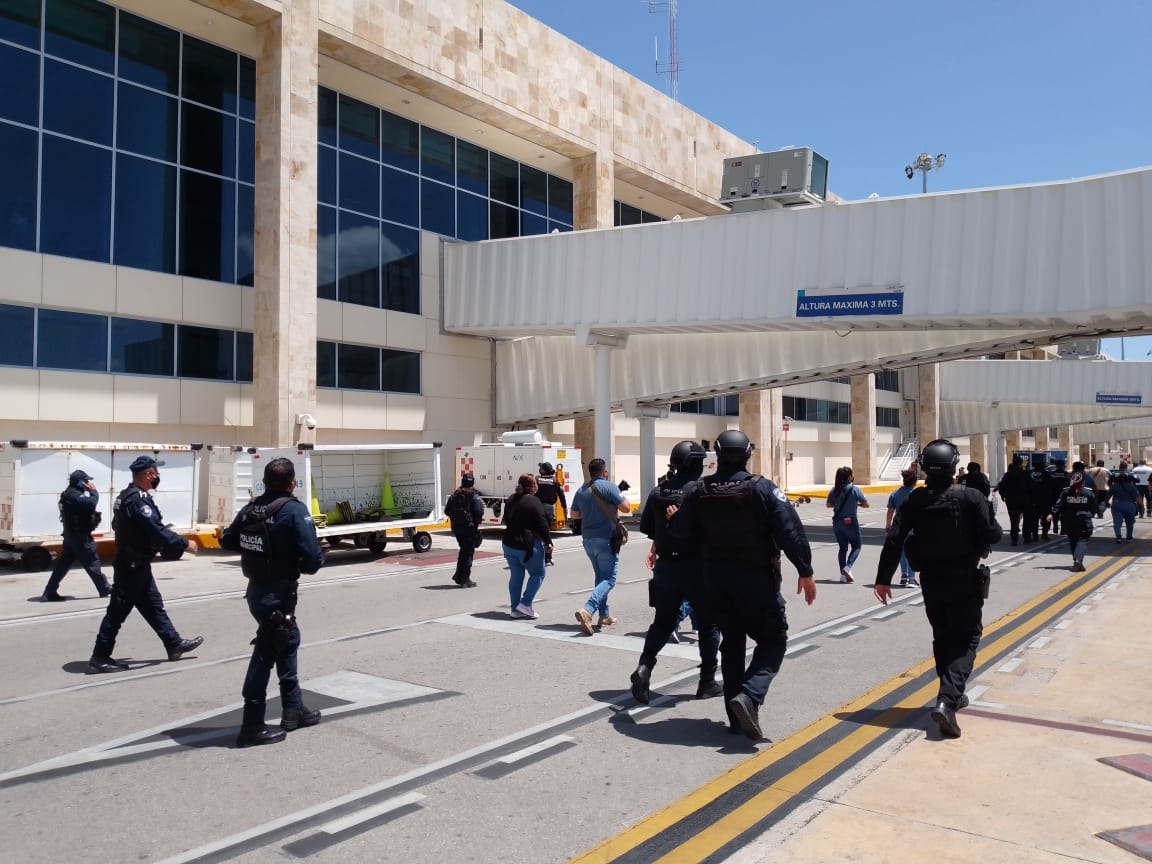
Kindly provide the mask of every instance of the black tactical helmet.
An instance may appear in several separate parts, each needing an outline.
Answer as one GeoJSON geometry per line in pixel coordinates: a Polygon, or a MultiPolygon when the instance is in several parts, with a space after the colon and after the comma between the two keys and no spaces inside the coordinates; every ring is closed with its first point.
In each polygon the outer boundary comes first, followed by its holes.
{"type": "Polygon", "coordinates": [[[754,448],[753,444],[744,433],[738,430],[728,430],[721,433],[716,439],[713,446],[718,462],[733,464],[744,464],[750,457],[754,448]]]}
{"type": "Polygon", "coordinates": [[[959,462],[959,450],[950,440],[938,439],[929,443],[921,452],[920,463],[922,468],[928,477],[952,477],[959,462]]]}
{"type": "Polygon", "coordinates": [[[696,462],[704,462],[706,452],[701,445],[693,441],[686,440],[678,443],[672,448],[668,463],[670,468],[682,468],[696,462]]]}

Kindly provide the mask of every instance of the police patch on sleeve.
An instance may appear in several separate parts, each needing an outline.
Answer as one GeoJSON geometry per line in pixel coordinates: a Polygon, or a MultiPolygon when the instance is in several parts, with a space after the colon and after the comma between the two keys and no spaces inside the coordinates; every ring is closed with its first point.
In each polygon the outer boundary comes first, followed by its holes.
{"type": "Polygon", "coordinates": [[[773,488],[773,493],[776,498],[782,502],[787,503],[787,499],[785,494],[777,487],[773,488]]]}
{"type": "Polygon", "coordinates": [[[142,505],[139,512],[145,517],[152,517],[153,511],[151,507],[147,505],[142,505]]]}

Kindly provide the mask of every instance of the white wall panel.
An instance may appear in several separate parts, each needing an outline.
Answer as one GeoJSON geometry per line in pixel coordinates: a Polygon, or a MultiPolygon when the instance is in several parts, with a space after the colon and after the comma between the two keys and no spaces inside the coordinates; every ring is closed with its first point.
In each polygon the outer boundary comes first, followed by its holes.
{"type": "MultiPolygon", "coordinates": [[[[1001,430],[1025,429],[1131,420],[1152,414],[1152,408],[1130,408],[1090,405],[1030,403],[1001,403],[998,407],[997,423],[1001,430]]],[[[940,435],[950,437],[985,433],[988,429],[988,402],[946,402],[942,401],[940,407],[940,435]]]]}
{"type": "Polygon", "coordinates": [[[1014,403],[1064,403],[1095,406],[1096,393],[1139,395],[1144,406],[1152,406],[1152,365],[1142,362],[1091,361],[1083,360],[1023,361],[1001,360],[965,360],[943,365],[940,369],[940,392],[942,400],[1014,403]]]}

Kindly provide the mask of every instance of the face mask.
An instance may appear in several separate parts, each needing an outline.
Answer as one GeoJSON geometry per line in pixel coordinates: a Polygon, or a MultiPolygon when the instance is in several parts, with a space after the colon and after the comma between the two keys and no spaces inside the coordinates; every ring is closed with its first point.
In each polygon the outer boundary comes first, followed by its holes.
{"type": "Polygon", "coordinates": [[[154,491],[159,486],[160,482],[160,478],[158,474],[151,479],[151,487],[154,491]]]}

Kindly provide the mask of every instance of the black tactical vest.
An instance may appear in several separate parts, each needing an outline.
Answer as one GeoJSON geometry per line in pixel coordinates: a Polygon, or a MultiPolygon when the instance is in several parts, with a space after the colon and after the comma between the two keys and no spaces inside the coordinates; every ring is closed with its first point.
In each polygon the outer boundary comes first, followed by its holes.
{"type": "Polygon", "coordinates": [[[161,518],[158,510],[151,498],[141,501],[141,491],[136,485],[130,485],[119,494],[113,506],[112,526],[115,536],[118,551],[131,556],[150,558],[154,553],[150,534],[143,520],[150,518],[140,513],[140,508],[145,505],[151,507],[157,519],[161,518]],[[126,507],[130,502],[136,504],[136,518],[126,516],[126,507]],[[131,502],[134,497],[137,501],[131,502]]]}
{"type": "Polygon", "coordinates": [[[59,504],[60,519],[66,532],[76,534],[88,534],[100,523],[100,515],[91,509],[79,506],[78,499],[83,493],[71,486],[61,493],[59,504]]]}
{"type": "Polygon", "coordinates": [[[764,506],[755,490],[756,484],[761,478],[758,474],[739,480],[717,480],[713,477],[701,479],[696,505],[706,538],[702,555],[709,564],[748,565],[762,568],[768,565],[778,567],[780,551],[767,528],[764,506]]]}
{"type": "Polygon", "coordinates": [[[669,506],[680,506],[684,497],[683,486],[676,481],[669,479],[652,491],[648,505],[654,507],[654,542],[658,556],[672,556],[697,558],[700,554],[700,544],[688,541],[672,536],[668,528],[668,518],[665,512],[669,506]]]}
{"type": "Polygon", "coordinates": [[[536,497],[546,506],[554,506],[558,498],[556,479],[554,476],[541,476],[537,478],[537,489],[535,493],[536,497]]]}
{"type": "Polygon", "coordinates": [[[965,513],[957,490],[950,486],[942,489],[927,488],[913,492],[919,499],[910,508],[908,503],[913,503],[911,496],[902,509],[902,518],[909,518],[914,532],[906,541],[904,550],[910,566],[917,571],[945,567],[960,567],[972,564],[979,558],[980,551],[973,542],[973,526],[971,517],[965,513]]]}

